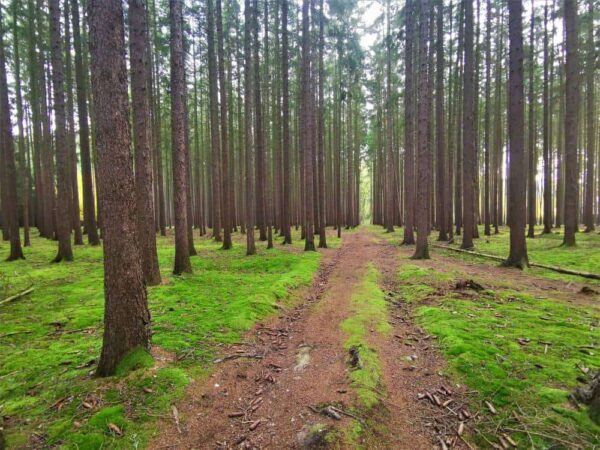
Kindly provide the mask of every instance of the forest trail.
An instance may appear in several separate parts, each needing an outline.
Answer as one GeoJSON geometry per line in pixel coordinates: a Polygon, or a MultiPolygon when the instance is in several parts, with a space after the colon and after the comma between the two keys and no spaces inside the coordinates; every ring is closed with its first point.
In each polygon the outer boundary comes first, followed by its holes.
{"type": "MultiPolygon", "coordinates": [[[[367,231],[346,234],[341,249],[324,251],[321,269],[305,298],[297,307],[259,325],[247,335],[246,344],[230,348],[225,354],[233,358],[223,361],[209,378],[192,384],[183,400],[177,405],[180,425],[171,420],[162,422],[160,436],[151,444],[150,448],[196,449],[233,448],[302,448],[297,433],[317,424],[327,425],[344,434],[357,424],[358,412],[354,419],[342,412],[361,411],[355,383],[350,380],[350,356],[344,345],[348,337],[339,325],[354,314],[351,304],[352,297],[369,270],[377,269],[379,282],[389,300],[397,271],[399,248],[383,242],[367,231]],[[333,419],[317,412],[325,405],[336,405],[342,418],[333,419]]],[[[387,318],[392,328],[383,335],[370,326],[367,341],[381,360],[382,375],[377,393],[380,402],[364,413],[369,432],[358,439],[370,439],[369,448],[431,448],[437,438],[424,425],[423,417],[427,415],[428,405],[416,398],[421,389],[436,389],[448,381],[436,374],[442,365],[442,359],[426,343],[422,348],[403,346],[396,336],[424,334],[412,324],[406,310],[390,307],[387,318]],[[418,357],[418,370],[406,358],[418,357]]]]}

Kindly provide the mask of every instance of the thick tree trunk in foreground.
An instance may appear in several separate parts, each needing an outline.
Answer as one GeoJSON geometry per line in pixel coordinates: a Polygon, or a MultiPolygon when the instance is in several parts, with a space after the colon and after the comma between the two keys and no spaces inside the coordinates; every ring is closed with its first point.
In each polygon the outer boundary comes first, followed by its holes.
{"type": "Polygon", "coordinates": [[[171,37],[170,42],[171,52],[171,116],[172,138],[172,164],[175,225],[175,250],[174,275],[192,271],[190,259],[190,249],[188,238],[188,219],[187,196],[188,170],[186,151],[186,126],[185,89],[183,35],[182,0],[170,0],[170,23],[171,37]]]}
{"type": "Polygon", "coordinates": [[[69,158],[66,137],[65,104],[65,98],[62,51],[62,40],[60,30],[60,15],[59,0],[50,0],[50,34],[53,95],[55,119],[56,176],[57,180],[56,219],[56,229],[58,241],[58,252],[53,262],[73,261],[73,256],[70,238],[71,234],[70,212],[71,196],[71,179],[69,165],[69,158]]]}
{"type": "Polygon", "coordinates": [[[523,35],[522,22],[523,6],[521,0],[508,0],[509,11],[509,97],[508,120],[510,161],[509,182],[509,214],[510,236],[510,251],[509,256],[505,264],[523,269],[528,265],[528,260],[525,236],[525,199],[526,195],[524,166],[525,162],[524,133],[524,95],[523,72],[523,35]]]}
{"type": "Polygon", "coordinates": [[[158,285],[161,281],[158,260],[155,235],[152,172],[152,157],[150,147],[150,111],[147,72],[148,65],[146,11],[144,0],[129,0],[129,32],[130,46],[131,88],[133,112],[133,129],[135,153],[135,179],[137,214],[138,237],[145,281],[149,285],[158,285]]]}
{"type": "Polygon", "coordinates": [[[574,246],[578,220],[578,158],[577,154],[578,146],[579,120],[578,121],[580,91],[579,86],[578,28],[577,19],[577,0],[569,0],[564,2],[564,16],[566,35],[566,75],[564,133],[565,137],[564,152],[565,187],[564,208],[564,219],[565,227],[563,245],[568,246],[574,246]]]}
{"type": "Polygon", "coordinates": [[[24,258],[21,245],[19,229],[17,192],[17,180],[14,150],[14,144],[10,114],[6,68],[5,46],[2,25],[2,14],[0,10],[0,159],[4,167],[3,174],[5,178],[2,184],[3,193],[2,210],[3,228],[8,231],[10,242],[10,253],[6,261],[12,261],[24,258]]]}
{"type": "Polygon", "coordinates": [[[122,4],[120,0],[90,0],[90,43],[92,82],[96,122],[96,140],[98,155],[98,186],[102,200],[102,218],[103,230],[105,309],[103,345],[97,374],[101,376],[113,375],[118,364],[127,353],[137,348],[149,349],[151,336],[150,319],[137,239],[136,208],[133,168],[130,146],[129,113],[122,4]]]}

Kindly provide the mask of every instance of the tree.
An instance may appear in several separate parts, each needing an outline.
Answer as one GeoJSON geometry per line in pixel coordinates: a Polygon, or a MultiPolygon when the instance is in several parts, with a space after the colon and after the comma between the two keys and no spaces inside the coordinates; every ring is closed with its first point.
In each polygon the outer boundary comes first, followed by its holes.
{"type": "Polygon", "coordinates": [[[447,168],[446,165],[446,149],[445,132],[444,109],[444,53],[443,0],[438,0],[437,7],[437,27],[436,50],[436,139],[437,151],[436,168],[437,206],[436,210],[439,234],[438,241],[448,241],[447,206],[449,198],[449,185],[446,179],[447,168]]]}
{"type": "Polygon", "coordinates": [[[577,209],[578,201],[578,163],[577,159],[579,124],[578,116],[579,112],[579,97],[580,93],[579,80],[578,33],[577,0],[566,0],[564,4],[564,18],[566,37],[566,61],[565,65],[566,75],[564,128],[565,142],[564,147],[565,185],[564,208],[564,219],[565,227],[563,245],[568,246],[575,246],[575,234],[578,222],[578,213],[577,209]]]}
{"type": "Polygon", "coordinates": [[[324,13],[324,1],[320,0],[319,7],[319,36],[318,59],[318,110],[317,125],[318,127],[317,136],[318,186],[318,193],[319,215],[318,219],[319,229],[319,248],[327,248],[326,235],[326,215],[325,192],[325,129],[325,107],[324,88],[325,82],[324,59],[324,48],[325,44],[324,33],[324,24],[325,20],[324,13]]]}
{"type": "Polygon", "coordinates": [[[58,252],[53,262],[73,261],[73,256],[70,237],[71,233],[70,213],[71,197],[71,180],[69,164],[69,158],[66,137],[65,102],[64,77],[62,51],[62,39],[60,31],[60,15],[59,0],[50,0],[50,34],[52,77],[55,126],[56,170],[57,185],[56,214],[56,229],[58,241],[58,252]]]}
{"type": "MultiPolygon", "coordinates": [[[[252,90],[253,78],[251,48],[251,43],[253,24],[253,18],[251,0],[245,0],[244,49],[244,129],[245,159],[245,204],[246,208],[245,212],[246,232],[246,255],[250,256],[256,253],[254,229],[254,216],[255,212],[254,195],[254,170],[253,163],[254,159],[252,125],[253,113],[252,109],[253,89],[252,90]]],[[[286,24],[287,2],[284,0],[284,27],[286,24]]],[[[285,89],[284,91],[284,109],[286,104],[285,89]]],[[[287,43],[284,39],[284,48],[287,43]]],[[[284,156],[286,151],[284,146],[284,156]]],[[[286,36],[285,30],[283,35],[286,36]]],[[[284,90],[286,86],[284,83],[284,90]]]]}
{"type": "Polygon", "coordinates": [[[144,0],[129,0],[129,10],[128,15],[129,23],[131,90],[133,111],[133,128],[135,155],[135,181],[138,235],[144,278],[148,285],[158,285],[161,281],[156,245],[154,225],[154,211],[152,187],[153,182],[152,171],[152,156],[150,146],[150,107],[147,75],[148,71],[147,65],[149,64],[147,46],[148,34],[146,20],[146,8],[144,0]]]}
{"type": "Polygon", "coordinates": [[[418,103],[417,142],[418,147],[417,162],[418,177],[417,182],[417,202],[416,206],[417,240],[413,259],[429,259],[428,233],[429,235],[428,198],[430,178],[429,161],[429,118],[430,114],[428,102],[429,103],[427,60],[427,44],[428,15],[430,11],[429,0],[421,0],[420,5],[419,30],[419,50],[418,103]]]}
{"type": "Polygon", "coordinates": [[[77,0],[71,0],[71,10],[73,26],[73,34],[75,53],[75,70],[76,86],[77,106],[79,130],[79,140],[83,194],[84,222],[84,227],[87,233],[88,243],[93,246],[99,245],[100,242],[97,229],[92,175],[90,151],[87,93],[87,85],[86,74],[83,63],[83,50],[81,40],[79,6],[77,0]]]}
{"type": "Polygon", "coordinates": [[[215,54],[214,31],[214,10],[212,0],[207,0],[207,20],[206,24],[207,28],[208,64],[209,90],[210,125],[211,145],[212,207],[212,218],[213,238],[218,242],[222,242],[221,231],[221,170],[220,162],[221,158],[220,149],[221,144],[219,130],[218,96],[217,83],[218,79],[217,70],[215,66],[217,60],[215,54]]]}
{"type": "Polygon", "coordinates": [[[491,110],[491,66],[492,62],[491,57],[492,11],[491,5],[491,1],[487,0],[486,7],[486,21],[485,54],[485,100],[484,123],[484,235],[491,236],[490,197],[490,156],[491,150],[490,146],[491,138],[490,140],[491,128],[490,124],[491,110]]]}
{"type": "Polygon", "coordinates": [[[586,170],[584,213],[585,232],[590,232],[595,229],[594,222],[594,169],[595,157],[596,125],[597,120],[595,114],[594,74],[596,73],[596,51],[594,41],[594,1],[588,0],[588,8],[589,22],[587,40],[587,55],[585,76],[586,76],[586,170]]]}
{"type": "MultiPolygon", "coordinates": [[[[222,193],[222,205],[223,209],[222,213],[224,234],[222,249],[230,249],[232,245],[231,236],[232,223],[231,222],[231,189],[229,171],[229,149],[227,123],[227,93],[225,81],[225,67],[223,37],[223,26],[221,0],[216,0],[216,23],[218,46],[218,72],[220,92],[221,146],[221,153],[222,193]]],[[[209,6],[213,0],[208,0],[209,6]]]]}
{"type": "Polygon", "coordinates": [[[386,71],[386,106],[387,104],[386,117],[387,121],[386,126],[386,157],[387,161],[386,168],[387,168],[385,176],[386,180],[385,193],[385,212],[384,216],[386,232],[394,232],[394,171],[393,137],[393,120],[392,99],[391,76],[391,53],[392,39],[391,32],[390,1],[388,0],[387,7],[386,62],[387,66],[386,71]]]}
{"type": "Polygon", "coordinates": [[[2,8],[0,8],[0,155],[2,163],[4,167],[3,172],[4,180],[2,185],[3,195],[2,203],[3,225],[7,230],[10,241],[10,253],[6,261],[12,261],[20,259],[24,259],[20,237],[18,214],[17,183],[16,168],[14,150],[14,143],[12,131],[12,124],[10,116],[10,107],[8,93],[4,36],[2,22],[2,8]]]}
{"type": "Polygon", "coordinates": [[[284,244],[291,244],[291,210],[290,206],[291,200],[291,186],[290,173],[291,169],[290,158],[290,129],[289,106],[289,65],[288,20],[288,0],[282,0],[282,58],[281,62],[282,78],[282,131],[283,177],[283,200],[282,223],[281,225],[284,238],[284,244]]]}
{"type": "Polygon", "coordinates": [[[535,181],[537,169],[536,139],[535,120],[535,96],[534,81],[535,61],[534,57],[535,49],[535,8],[532,0],[532,8],[530,28],[529,70],[528,103],[528,173],[527,201],[528,229],[527,237],[531,238],[535,238],[536,208],[536,183],[535,181]]]}
{"type": "Polygon", "coordinates": [[[255,179],[256,223],[259,229],[259,240],[263,241],[267,241],[266,226],[266,182],[265,159],[265,135],[263,125],[262,101],[259,51],[260,47],[259,40],[258,0],[253,0],[253,61],[254,81],[253,85],[255,129],[254,128],[255,148],[255,179]]]}
{"type": "Polygon", "coordinates": [[[301,118],[300,142],[301,150],[304,154],[304,177],[301,188],[304,192],[305,206],[304,229],[305,227],[305,251],[315,251],[314,238],[314,228],[313,191],[313,156],[312,149],[313,141],[312,136],[311,85],[311,67],[310,60],[311,56],[310,37],[309,0],[303,0],[302,7],[302,23],[300,80],[301,100],[301,118]]]}
{"type": "Polygon", "coordinates": [[[414,234],[414,210],[415,206],[414,191],[415,183],[414,178],[415,174],[414,163],[414,120],[415,100],[413,97],[413,44],[415,23],[414,10],[415,6],[414,0],[407,0],[405,7],[406,35],[405,50],[405,76],[404,99],[404,120],[405,124],[404,139],[404,209],[405,215],[404,220],[405,224],[404,229],[403,244],[407,245],[411,245],[415,243],[414,234]]]}
{"type": "Polygon", "coordinates": [[[128,352],[138,348],[149,350],[151,336],[150,319],[138,245],[134,177],[132,164],[126,65],[125,60],[124,25],[122,5],[120,0],[90,0],[90,51],[91,57],[92,91],[94,97],[98,174],[98,187],[103,204],[101,208],[104,246],[105,300],[104,329],[102,349],[97,371],[98,376],[106,376],[114,374],[117,365],[128,352]]]}
{"type": "Polygon", "coordinates": [[[504,265],[522,269],[529,265],[525,235],[525,188],[524,165],[525,161],[524,134],[524,103],[523,68],[523,31],[522,22],[523,6],[521,0],[509,0],[508,4],[509,14],[509,67],[508,128],[510,163],[509,180],[509,206],[510,246],[509,256],[504,265]]]}
{"type": "Polygon", "coordinates": [[[473,28],[473,0],[465,0],[464,4],[465,14],[464,44],[463,105],[463,175],[463,235],[461,249],[473,249],[473,243],[475,220],[475,207],[474,180],[476,154],[475,137],[474,106],[474,61],[473,28]]]}
{"type": "Polygon", "coordinates": [[[544,175],[543,184],[543,221],[544,225],[543,234],[547,234],[551,233],[552,223],[552,194],[551,189],[552,173],[550,149],[550,142],[551,138],[550,131],[550,117],[549,68],[550,64],[549,57],[548,15],[548,4],[546,3],[544,7],[543,55],[543,171],[544,175]]]}
{"type": "Polygon", "coordinates": [[[170,24],[171,90],[172,164],[175,223],[175,260],[173,273],[177,275],[192,271],[189,253],[190,249],[188,240],[187,193],[188,173],[186,141],[186,128],[185,121],[187,121],[185,102],[186,102],[184,84],[185,84],[184,63],[183,34],[182,0],[170,0],[170,24]]]}

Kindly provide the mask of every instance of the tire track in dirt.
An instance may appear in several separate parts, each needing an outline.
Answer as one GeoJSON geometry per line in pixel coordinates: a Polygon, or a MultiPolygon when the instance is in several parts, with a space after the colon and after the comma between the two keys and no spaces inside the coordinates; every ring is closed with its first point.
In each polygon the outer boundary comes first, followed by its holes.
{"type": "MultiPolygon", "coordinates": [[[[321,268],[304,301],[295,308],[259,325],[247,335],[246,345],[230,347],[213,374],[207,379],[193,383],[188,389],[185,398],[177,404],[180,420],[179,428],[173,421],[162,421],[158,437],[149,445],[150,449],[222,449],[229,448],[286,449],[299,448],[298,432],[318,423],[341,429],[352,425],[353,418],[342,415],[341,420],[323,416],[315,408],[327,404],[337,404],[343,411],[358,403],[349,380],[348,354],[343,350],[347,335],[340,329],[340,324],[352,314],[350,307],[353,288],[364,279],[369,262],[381,271],[384,289],[391,293],[398,266],[398,249],[382,243],[368,232],[361,231],[345,235],[341,250],[325,250],[321,268]]],[[[389,311],[394,330],[389,336],[371,332],[368,343],[377,351],[383,365],[381,403],[363,414],[367,422],[364,439],[367,448],[382,449],[429,449],[438,442],[438,431],[426,426],[426,418],[432,407],[416,397],[419,389],[430,389],[448,382],[437,374],[444,363],[435,350],[408,348],[393,335],[417,333],[406,311],[393,308],[389,311]],[[418,368],[406,370],[406,356],[419,353],[418,368]]]]}

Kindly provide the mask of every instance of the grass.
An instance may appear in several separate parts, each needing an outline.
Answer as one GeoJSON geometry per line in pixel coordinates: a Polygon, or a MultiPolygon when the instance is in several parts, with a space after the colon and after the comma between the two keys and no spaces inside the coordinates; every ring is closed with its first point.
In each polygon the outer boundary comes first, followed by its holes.
{"type": "MultiPolygon", "coordinates": [[[[143,352],[133,352],[120,364],[117,376],[103,380],[92,377],[101,344],[103,308],[102,249],[85,246],[75,248],[75,262],[50,265],[57,243],[33,237],[31,247],[25,249],[26,260],[12,263],[0,263],[0,295],[4,298],[31,286],[36,288],[32,294],[0,307],[0,417],[4,417],[8,448],[28,448],[34,446],[88,449],[107,448],[142,448],[153,433],[152,423],[159,417],[170,415],[170,405],[183,395],[186,385],[209,372],[212,360],[221,345],[236,342],[258,320],[274,312],[279,301],[289,301],[291,290],[309,283],[319,264],[320,254],[283,250],[278,244],[272,251],[259,244],[257,257],[245,257],[243,237],[236,235],[234,248],[227,252],[219,250],[219,245],[207,239],[195,239],[199,257],[192,257],[194,274],[181,277],[171,276],[174,249],[171,238],[158,238],[158,253],[164,284],[148,289],[153,325],[153,345],[160,349],[156,362],[143,352]]],[[[0,253],[6,254],[7,244],[1,243],[0,253]]],[[[339,245],[336,238],[329,238],[332,245],[339,245]]]]}
{"type": "MultiPolygon", "coordinates": [[[[541,234],[543,227],[539,226],[536,230],[536,238],[527,238],[528,255],[531,262],[560,267],[573,270],[595,273],[600,273],[600,235],[596,233],[576,233],[577,246],[573,247],[562,247],[563,229],[554,229],[551,234],[541,234]]],[[[475,251],[496,256],[507,257],[509,253],[509,227],[500,227],[500,233],[489,236],[483,236],[483,226],[479,226],[480,238],[474,240],[475,251]]],[[[540,268],[531,268],[532,273],[553,279],[600,284],[597,280],[586,279],[576,276],[571,276],[540,268]]],[[[372,225],[367,228],[381,238],[391,242],[398,243],[402,241],[403,232],[402,228],[396,228],[394,233],[386,233],[382,227],[372,225]]],[[[497,261],[450,251],[439,250],[443,251],[445,255],[470,261],[476,261],[483,264],[498,265],[497,261]]],[[[455,236],[453,247],[460,248],[461,236],[455,236]]],[[[434,243],[438,233],[433,231],[430,238],[430,242],[434,243]]],[[[438,251],[436,247],[432,251],[438,251]]]]}
{"type": "MultiPolygon", "coordinates": [[[[478,444],[488,448],[489,444],[485,439],[497,443],[495,430],[496,426],[517,429],[523,429],[511,415],[515,411],[522,415],[536,448],[564,448],[566,441],[587,448],[600,444],[600,427],[591,421],[585,408],[578,410],[568,401],[568,396],[575,388],[583,375],[582,368],[599,369],[600,361],[597,350],[589,350],[587,346],[600,346],[600,315],[591,308],[567,305],[557,300],[535,297],[527,293],[509,290],[460,293],[454,292],[443,294],[434,302],[421,302],[432,294],[420,294],[429,289],[436,291],[449,275],[409,265],[401,265],[399,277],[405,289],[414,291],[411,300],[414,304],[418,322],[430,333],[438,337],[442,352],[447,360],[451,374],[470,389],[477,392],[475,401],[485,413],[484,400],[491,401],[499,412],[496,417],[486,416],[482,423],[483,438],[477,434],[478,444]],[[519,340],[530,340],[523,346],[519,340]]],[[[530,445],[530,437],[525,433],[511,433],[521,448],[530,445]]]]}

